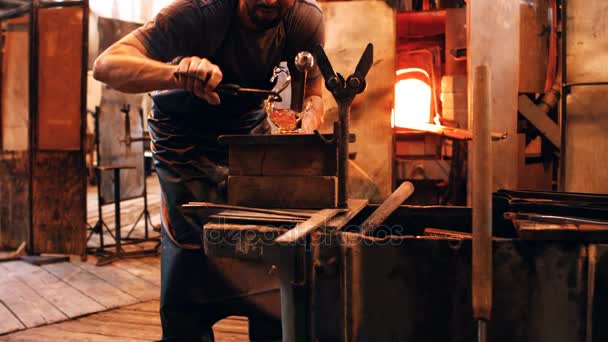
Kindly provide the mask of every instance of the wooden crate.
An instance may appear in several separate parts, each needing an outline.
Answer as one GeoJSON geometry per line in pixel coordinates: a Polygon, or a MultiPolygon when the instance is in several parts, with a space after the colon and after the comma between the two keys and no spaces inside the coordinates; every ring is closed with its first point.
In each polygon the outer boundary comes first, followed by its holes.
{"type": "Polygon", "coordinates": [[[298,208],[305,209],[334,208],[337,204],[337,144],[327,144],[316,135],[263,135],[261,136],[228,136],[220,138],[220,142],[229,146],[229,162],[230,176],[228,182],[228,202],[233,205],[273,208],[298,208]]]}
{"type": "Polygon", "coordinates": [[[301,208],[312,209],[333,208],[337,207],[337,176],[230,176],[228,182],[228,194],[229,204],[233,205],[259,207],[266,208],[301,208]]]}

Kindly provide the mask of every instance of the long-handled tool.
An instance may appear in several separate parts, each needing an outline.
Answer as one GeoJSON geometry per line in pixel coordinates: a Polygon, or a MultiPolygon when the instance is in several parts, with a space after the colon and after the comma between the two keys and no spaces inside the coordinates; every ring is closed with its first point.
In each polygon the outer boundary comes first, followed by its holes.
{"type": "Polygon", "coordinates": [[[474,319],[478,322],[478,342],[486,342],[488,337],[487,324],[491,320],[493,279],[492,270],[492,163],[491,153],[492,149],[490,125],[491,119],[491,106],[490,73],[487,66],[482,65],[475,68],[475,74],[473,86],[473,131],[474,135],[473,142],[473,193],[472,197],[473,209],[473,235],[472,286],[472,303],[474,319]]]}
{"type": "MultiPolygon", "coordinates": [[[[256,96],[264,98],[270,98],[274,101],[278,102],[282,101],[282,98],[278,92],[272,90],[268,90],[253,88],[249,88],[238,86],[240,85],[225,83],[227,84],[219,84],[215,89],[216,92],[223,95],[234,96],[241,96],[245,95],[256,96]]],[[[174,76],[178,79],[183,77],[195,79],[205,84],[209,81],[197,75],[181,72],[175,72],[174,76]]]]}

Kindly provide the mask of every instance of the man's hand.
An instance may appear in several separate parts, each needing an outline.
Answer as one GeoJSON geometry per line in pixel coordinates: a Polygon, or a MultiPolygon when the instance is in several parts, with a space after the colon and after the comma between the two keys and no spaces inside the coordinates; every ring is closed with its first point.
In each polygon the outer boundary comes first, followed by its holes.
{"type": "Polygon", "coordinates": [[[185,89],[193,92],[196,96],[205,100],[212,105],[220,105],[220,98],[215,89],[223,79],[223,75],[219,67],[204,58],[194,57],[188,57],[182,59],[176,69],[176,84],[177,88],[185,89]]]}
{"type": "Polygon", "coordinates": [[[307,134],[311,134],[320,127],[322,123],[319,121],[321,121],[318,116],[309,109],[303,112],[302,115],[301,129],[302,133],[307,134]]]}
{"type": "Polygon", "coordinates": [[[307,134],[311,134],[322,126],[324,121],[324,114],[323,101],[320,96],[312,96],[307,98],[304,110],[301,115],[302,119],[301,124],[301,129],[302,133],[307,134]]]}

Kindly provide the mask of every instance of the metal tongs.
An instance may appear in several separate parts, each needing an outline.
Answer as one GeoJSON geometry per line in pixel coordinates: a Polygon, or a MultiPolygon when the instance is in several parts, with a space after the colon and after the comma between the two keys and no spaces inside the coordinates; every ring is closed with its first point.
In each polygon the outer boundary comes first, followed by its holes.
{"type": "MultiPolygon", "coordinates": [[[[242,95],[255,96],[271,99],[273,101],[279,102],[282,101],[282,98],[278,92],[272,90],[268,90],[253,88],[248,88],[242,87],[236,84],[221,84],[216,87],[215,91],[221,95],[236,96],[244,96],[242,95]]],[[[199,81],[205,84],[209,81],[199,76],[188,73],[182,72],[175,72],[174,75],[177,79],[184,77],[191,78],[199,81]]]]}

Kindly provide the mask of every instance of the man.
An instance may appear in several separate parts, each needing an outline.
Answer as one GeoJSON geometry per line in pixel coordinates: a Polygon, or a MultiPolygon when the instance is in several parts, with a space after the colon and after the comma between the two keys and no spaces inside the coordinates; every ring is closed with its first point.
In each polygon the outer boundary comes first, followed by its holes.
{"type": "MultiPolygon", "coordinates": [[[[214,89],[221,83],[231,83],[246,87],[271,89],[269,81],[273,68],[283,61],[288,61],[292,76],[299,78],[293,62],[297,53],[303,50],[311,51],[318,44],[324,44],[324,26],[322,14],[315,0],[176,0],[150,22],[133,32],[101,54],[94,65],[94,77],[119,91],[138,93],[164,89],[154,96],[154,108],[149,119],[155,163],[161,186],[163,203],[162,213],[163,231],[161,313],[164,341],[214,340],[210,327],[218,320],[232,314],[246,314],[250,316],[250,340],[266,341],[280,339],[280,323],[228,300],[239,296],[216,270],[218,261],[205,257],[201,247],[201,228],[204,222],[200,217],[183,213],[178,206],[191,201],[220,202],[224,200],[222,185],[227,176],[225,148],[217,144],[217,137],[224,134],[243,134],[268,133],[268,126],[261,98],[220,96],[214,89]]],[[[312,105],[302,120],[302,131],[311,132],[323,122],[322,85],[319,70],[310,71],[306,93],[312,105]]]]}

